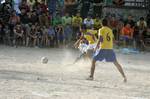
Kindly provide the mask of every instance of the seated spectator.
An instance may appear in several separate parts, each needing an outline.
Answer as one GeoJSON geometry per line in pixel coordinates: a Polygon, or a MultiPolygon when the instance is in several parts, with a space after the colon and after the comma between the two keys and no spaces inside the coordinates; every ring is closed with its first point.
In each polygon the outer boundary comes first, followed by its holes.
{"type": "Polygon", "coordinates": [[[87,18],[84,19],[84,23],[88,29],[92,29],[94,24],[94,22],[91,16],[89,15],[88,14],[87,18]]]}
{"type": "Polygon", "coordinates": [[[124,43],[124,47],[126,47],[130,45],[133,38],[133,31],[134,33],[133,27],[132,29],[130,24],[127,24],[122,28],[121,33],[121,39],[123,39],[124,43]]]}
{"type": "Polygon", "coordinates": [[[102,24],[101,23],[100,17],[96,16],[96,18],[94,20],[94,26],[93,26],[95,30],[99,30],[100,29],[102,24]]]}
{"type": "Polygon", "coordinates": [[[24,36],[24,32],[22,27],[20,23],[16,23],[18,24],[14,27],[14,39],[15,45],[17,48],[19,44],[20,46],[23,45],[24,39],[25,41],[24,36]]]}

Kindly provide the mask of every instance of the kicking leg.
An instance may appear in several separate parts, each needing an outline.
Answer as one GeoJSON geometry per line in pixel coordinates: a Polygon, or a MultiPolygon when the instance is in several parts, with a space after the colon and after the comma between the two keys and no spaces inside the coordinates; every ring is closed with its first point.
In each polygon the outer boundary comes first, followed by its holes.
{"type": "Polygon", "coordinates": [[[117,68],[119,72],[120,72],[124,79],[124,82],[127,82],[127,79],[125,75],[121,66],[118,62],[117,59],[114,63],[114,64],[117,68]]]}

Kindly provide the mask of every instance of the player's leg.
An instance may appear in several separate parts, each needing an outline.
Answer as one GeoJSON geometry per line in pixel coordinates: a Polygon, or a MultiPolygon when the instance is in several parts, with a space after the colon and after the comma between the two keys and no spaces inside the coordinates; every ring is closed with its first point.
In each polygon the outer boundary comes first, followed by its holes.
{"type": "Polygon", "coordinates": [[[117,68],[119,72],[120,72],[124,79],[124,82],[127,82],[127,79],[121,65],[119,64],[117,60],[113,62],[115,63],[114,64],[117,68]]]}
{"type": "Polygon", "coordinates": [[[94,78],[95,66],[96,62],[93,58],[92,63],[91,69],[90,72],[90,76],[86,79],[89,80],[93,80],[94,78]]]}

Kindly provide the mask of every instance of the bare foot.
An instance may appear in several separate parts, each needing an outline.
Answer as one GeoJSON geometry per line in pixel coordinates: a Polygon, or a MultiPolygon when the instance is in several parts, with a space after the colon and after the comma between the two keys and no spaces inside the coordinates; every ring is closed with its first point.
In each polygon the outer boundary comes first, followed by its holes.
{"type": "Polygon", "coordinates": [[[91,82],[94,78],[90,76],[85,80],[91,80],[91,82]]]}
{"type": "Polygon", "coordinates": [[[125,76],[124,81],[125,84],[127,82],[127,78],[125,76]]]}

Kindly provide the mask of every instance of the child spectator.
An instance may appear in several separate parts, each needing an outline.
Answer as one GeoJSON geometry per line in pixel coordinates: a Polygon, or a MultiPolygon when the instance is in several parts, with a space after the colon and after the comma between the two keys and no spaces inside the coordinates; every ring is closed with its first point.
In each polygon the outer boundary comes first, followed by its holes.
{"type": "Polygon", "coordinates": [[[131,29],[131,25],[128,23],[122,28],[121,35],[121,36],[124,42],[124,47],[126,47],[131,44],[133,37],[133,33],[134,31],[132,27],[131,29]]]}
{"type": "Polygon", "coordinates": [[[27,45],[30,46],[34,46],[35,48],[37,39],[36,32],[36,28],[34,24],[33,26],[32,24],[31,29],[29,33],[27,39],[28,37],[27,41],[27,45]]]}
{"type": "Polygon", "coordinates": [[[48,36],[47,40],[48,44],[52,47],[54,47],[54,42],[55,38],[54,40],[55,35],[55,31],[53,27],[51,26],[49,26],[48,30],[48,34],[47,38],[48,36]]]}
{"type": "Polygon", "coordinates": [[[42,13],[42,15],[39,15],[39,22],[41,26],[48,26],[49,25],[49,21],[48,17],[46,13],[42,13]]]}
{"type": "Polygon", "coordinates": [[[58,25],[58,27],[57,25],[55,29],[57,30],[55,30],[57,34],[58,38],[57,36],[58,40],[58,47],[61,47],[62,48],[64,44],[65,40],[64,35],[64,30],[62,26],[63,25],[58,25]]]}
{"type": "Polygon", "coordinates": [[[18,24],[14,27],[14,42],[16,47],[18,47],[19,44],[20,46],[23,45],[24,39],[24,32],[20,23],[16,23],[18,24]]]}

